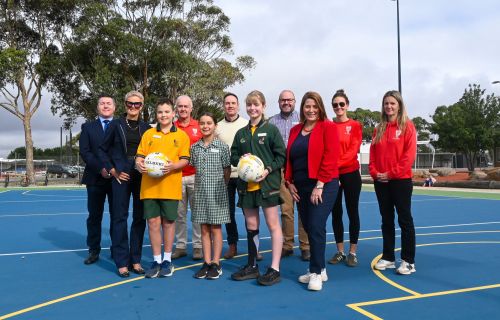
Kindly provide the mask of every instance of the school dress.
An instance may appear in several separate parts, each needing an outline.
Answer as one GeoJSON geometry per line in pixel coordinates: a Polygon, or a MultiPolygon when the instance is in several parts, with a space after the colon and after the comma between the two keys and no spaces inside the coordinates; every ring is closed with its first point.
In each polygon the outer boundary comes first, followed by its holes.
{"type": "Polygon", "coordinates": [[[191,146],[191,153],[190,164],[196,168],[195,181],[195,191],[191,219],[193,223],[217,225],[225,224],[230,222],[229,205],[227,189],[224,179],[224,168],[230,167],[230,155],[229,148],[225,143],[215,138],[209,145],[205,146],[203,140],[200,140],[191,146]]]}

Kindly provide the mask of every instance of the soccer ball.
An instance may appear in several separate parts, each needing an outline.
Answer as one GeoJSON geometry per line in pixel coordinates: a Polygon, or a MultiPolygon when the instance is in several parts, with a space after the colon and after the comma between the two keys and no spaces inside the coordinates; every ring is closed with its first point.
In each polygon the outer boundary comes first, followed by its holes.
{"type": "Polygon", "coordinates": [[[162,169],[169,160],[163,153],[159,152],[155,152],[147,155],[144,162],[147,172],[148,175],[155,178],[162,177],[164,174],[162,170],[162,169]]]}
{"type": "Polygon", "coordinates": [[[242,157],[239,161],[237,168],[239,178],[247,182],[253,182],[259,178],[263,173],[264,169],[264,164],[260,158],[252,154],[249,154],[242,157]]]}

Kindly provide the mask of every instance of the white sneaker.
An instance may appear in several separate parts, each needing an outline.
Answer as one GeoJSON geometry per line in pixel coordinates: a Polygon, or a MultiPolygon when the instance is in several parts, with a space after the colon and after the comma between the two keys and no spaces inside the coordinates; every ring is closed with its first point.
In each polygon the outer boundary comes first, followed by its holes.
{"type": "Polygon", "coordinates": [[[412,273],[416,272],[415,265],[413,264],[411,264],[403,260],[402,260],[400,265],[397,269],[396,272],[399,274],[404,275],[408,275],[412,273]]]}
{"type": "MultiPolygon", "coordinates": [[[[299,276],[298,281],[301,283],[308,284],[310,281],[311,274],[308,269],[306,274],[299,276]]],[[[321,274],[321,280],[324,282],[328,281],[328,277],[326,271],[326,269],[322,269],[321,274]]]]}
{"type": "Polygon", "coordinates": [[[322,289],[322,285],[323,281],[322,282],[322,277],[320,274],[312,273],[311,272],[308,286],[308,290],[315,291],[319,291],[322,289]]]}
{"type": "Polygon", "coordinates": [[[374,269],[379,270],[394,269],[395,267],[395,262],[393,261],[388,261],[383,259],[379,259],[377,263],[375,264],[374,269]]]}

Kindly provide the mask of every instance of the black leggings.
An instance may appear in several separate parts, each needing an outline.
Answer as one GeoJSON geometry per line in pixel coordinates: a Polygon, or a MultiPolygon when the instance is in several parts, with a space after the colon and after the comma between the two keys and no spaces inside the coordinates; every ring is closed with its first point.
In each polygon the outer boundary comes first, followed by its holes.
{"type": "Polygon", "coordinates": [[[332,212],[332,224],[336,243],[343,243],[344,239],[344,227],[342,218],[343,214],[342,201],[342,194],[344,191],[345,197],[346,208],[349,220],[349,235],[351,244],[357,244],[360,230],[360,225],[359,212],[358,208],[362,182],[359,170],[357,170],[352,172],[339,175],[340,185],[336,200],[332,212]]]}

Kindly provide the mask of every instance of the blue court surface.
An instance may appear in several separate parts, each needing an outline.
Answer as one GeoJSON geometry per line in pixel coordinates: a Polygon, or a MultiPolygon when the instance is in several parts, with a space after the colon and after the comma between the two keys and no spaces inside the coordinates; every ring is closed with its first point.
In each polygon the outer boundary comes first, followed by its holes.
{"type": "MultiPolygon", "coordinates": [[[[294,256],[283,259],[281,265],[282,282],[272,287],[261,287],[253,280],[241,282],[231,281],[230,274],[246,263],[246,244],[242,211],[237,211],[238,225],[241,240],[238,244],[239,257],[222,263],[224,275],[218,280],[197,280],[192,277],[201,264],[191,260],[190,256],[174,261],[177,270],[171,278],[147,279],[133,274],[127,281],[119,278],[109,254],[109,218],[103,222],[103,251],[97,264],[87,266],[82,263],[86,255],[86,192],[84,188],[35,190],[0,190],[0,319],[234,319],[500,319],[500,193],[441,192],[436,189],[414,192],[412,208],[417,236],[416,272],[410,276],[398,276],[393,271],[375,272],[371,266],[381,254],[382,245],[378,207],[375,195],[369,186],[364,186],[360,201],[361,229],[358,254],[359,266],[352,268],[342,265],[327,265],[329,280],[320,292],[309,292],[305,285],[298,283],[297,277],[305,272],[308,264],[299,259],[300,250],[296,248],[294,256]]],[[[265,221],[261,219],[261,250],[265,259],[259,264],[262,273],[270,263],[270,240],[265,221]]],[[[328,237],[327,260],[336,252],[330,221],[327,226],[328,237]]],[[[153,262],[146,231],[143,267],[153,262]]],[[[344,222],[347,231],[347,219],[344,214],[344,222]]]]}

